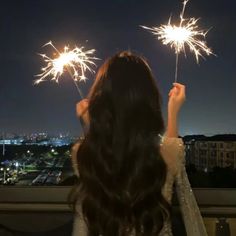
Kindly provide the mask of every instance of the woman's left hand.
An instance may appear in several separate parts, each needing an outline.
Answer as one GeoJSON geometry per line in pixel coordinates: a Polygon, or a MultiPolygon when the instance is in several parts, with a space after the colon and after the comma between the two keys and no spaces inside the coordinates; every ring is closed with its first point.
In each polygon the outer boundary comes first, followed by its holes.
{"type": "Polygon", "coordinates": [[[84,123],[87,125],[89,122],[88,107],[88,99],[84,99],[82,100],[76,104],[76,114],[79,118],[83,119],[84,123]]]}

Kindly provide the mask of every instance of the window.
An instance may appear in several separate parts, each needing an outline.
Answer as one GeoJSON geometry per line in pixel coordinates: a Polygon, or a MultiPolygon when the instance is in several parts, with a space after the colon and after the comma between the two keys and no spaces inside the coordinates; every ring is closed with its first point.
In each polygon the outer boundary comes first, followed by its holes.
{"type": "Polygon", "coordinates": [[[226,147],[228,149],[234,149],[234,142],[227,142],[226,147]]]}
{"type": "Polygon", "coordinates": [[[216,143],[211,143],[210,147],[213,149],[215,149],[217,147],[216,143]]]}
{"type": "Polygon", "coordinates": [[[211,151],[211,156],[212,158],[216,158],[217,154],[217,151],[213,150],[215,151],[211,151]]]}

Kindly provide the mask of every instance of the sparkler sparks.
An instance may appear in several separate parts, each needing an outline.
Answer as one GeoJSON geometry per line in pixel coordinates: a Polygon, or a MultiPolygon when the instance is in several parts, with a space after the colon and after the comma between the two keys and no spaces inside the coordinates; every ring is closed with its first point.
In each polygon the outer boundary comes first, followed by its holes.
{"type": "Polygon", "coordinates": [[[183,6],[182,11],[180,14],[180,22],[177,26],[171,23],[171,17],[167,25],[162,25],[159,27],[151,27],[141,26],[141,27],[150,31],[160,39],[164,45],[168,45],[175,50],[176,58],[176,66],[175,81],[177,81],[178,57],[179,53],[182,52],[186,55],[185,47],[188,46],[190,50],[195,56],[197,63],[199,63],[199,56],[204,58],[203,54],[209,55],[214,54],[210,48],[207,45],[205,38],[208,31],[203,30],[199,28],[198,23],[199,19],[193,18],[185,19],[184,16],[186,5],[189,0],[183,0],[183,6]]]}
{"type": "Polygon", "coordinates": [[[51,41],[43,46],[51,46],[55,50],[58,55],[56,58],[51,58],[45,54],[38,54],[43,58],[47,65],[41,69],[43,72],[35,76],[39,77],[39,79],[35,80],[34,84],[38,84],[44,81],[48,78],[53,81],[58,82],[63,73],[66,71],[69,73],[75,84],[82,98],[83,97],[79,88],[77,82],[84,81],[86,80],[85,73],[87,70],[92,73],[95,71],[90,66],[97,66],[93,61],[99,59],[93,56],[95,49],[91,49],[84,52],[84,47],[79,47],[81,48],[76,47],[70,51],[69,47],[65,46],[63,52],[61,52],[55,47],[51,41]]]}

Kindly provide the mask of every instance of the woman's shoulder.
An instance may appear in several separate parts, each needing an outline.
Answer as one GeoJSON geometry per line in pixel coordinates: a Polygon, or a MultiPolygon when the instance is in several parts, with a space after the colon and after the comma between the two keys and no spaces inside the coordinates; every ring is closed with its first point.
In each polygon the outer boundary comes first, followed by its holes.
{"type": "Polygon", "coordinates": [[[181,165],[184,160],[185,151],[185,147],[182,138],[170,137],[163,136],[160,146],[160,150],[163,158],[166,163],[169,170],[173,175],[177,175],[176,174],[180,168],[181,165]]]}

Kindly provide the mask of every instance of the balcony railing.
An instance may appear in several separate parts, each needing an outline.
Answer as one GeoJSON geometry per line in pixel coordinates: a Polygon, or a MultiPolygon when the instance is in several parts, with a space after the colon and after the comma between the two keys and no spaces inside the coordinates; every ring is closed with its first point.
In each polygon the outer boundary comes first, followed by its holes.
{"type": "MultiPolygon", "coordinates": [[[[22,236],[33,235],[31,236],[48,235],[70,235],[71,233],[73,218],[73,214],[67,200],[71,187],[4,187],[6,186],[0,188],[0,235],[17,235],[22,236]],[[3,234],[2,232],[7,233],[9,234],[3,234]]],[[[209,236],[223,236],[236,235],[236,190],[232,189],[194,189],[194,192],[206,225],[209,236]]],[[[174,233],[176,235],[185,235],[183,225],[181,221],[180,213],[178,208],[178,204],[175,197],[173,201],[174,217],[173,221],[174,233]]]]}

